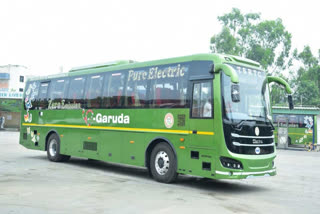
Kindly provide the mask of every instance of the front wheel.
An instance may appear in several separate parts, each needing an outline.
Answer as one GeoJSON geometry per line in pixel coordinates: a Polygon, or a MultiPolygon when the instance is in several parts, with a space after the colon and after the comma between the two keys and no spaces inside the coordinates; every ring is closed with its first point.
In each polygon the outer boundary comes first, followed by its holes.
{"type": "Polygon", "coordinates": [[[59,162],[66,161],[70,159],[70,156],[60,154],[60,141],[59,137],[55,134],[51,134],[48,140],[47,147],[47,156],[49,160],[55,162],[59,162]]]}
{"type": "Polygon", "coordinates": [[[170,146],[166,143],[158,143],[152,151],[150,161],[150,170],[153,178],[158,181],[164,183],[170,183],[175,181],[177,177],[176,166],[177,166],[176,162],[176,158],[174,153],[170,146]]]}

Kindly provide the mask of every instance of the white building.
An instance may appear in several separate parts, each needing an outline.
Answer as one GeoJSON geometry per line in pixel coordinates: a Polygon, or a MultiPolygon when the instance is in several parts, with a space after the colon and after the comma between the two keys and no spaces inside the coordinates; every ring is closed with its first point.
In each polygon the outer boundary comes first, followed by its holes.
{"type": "Polygon", "coordinates": [[[26,77],[28,74],[28,68],[24,66],[20,65],[10,65],[6,65],[0,66],[0,113],[1,121],[5,121],[4,128],[17,128],[19,127],[23,93],[25,85],[26,77]]]}
{"type": "MultiPolygon", "coordinates": [[[[24,88],[26,79],[26,75],[28,75],[28,68],[24,66],[20,65],[12,65],[8,65],[0,66],[0,92],[4,92],[15,93],[19,95],[21,95],[21,97],[19,96],[21,99],[24,88]]],[[[0,98],[10,98],[8,97],[3,97],[7,95],[3,94],[2,93],[2,97],[0,94],[0,98]]]]}

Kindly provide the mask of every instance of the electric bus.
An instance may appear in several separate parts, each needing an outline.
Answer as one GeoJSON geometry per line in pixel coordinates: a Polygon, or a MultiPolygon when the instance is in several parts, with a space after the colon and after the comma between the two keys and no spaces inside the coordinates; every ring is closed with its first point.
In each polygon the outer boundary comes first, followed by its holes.
{"type": "Polygon", "coordinates": [[[197,54],[188,56],[144,62],[124,60],[75,68],[66,73],[32,78],[27,81],[23,101],[23,110],[21,116],[20,144],[29,149],[46,151],[48,159],[55,162],[66,161],[72,156],[130,165],[146,167],[153,178],[157,181],[167,183],[175,181],[179,173],[215,179],[242,179],[254,176],[272,176],[276,174],[274,160],[276,156],[269,92],[269,83],[275,82],[283,86],[288,94],[289,106],[293,109],[290,86],[281,78],[268,76],[257,62],[235,56],[218,54],[197,54]]]}

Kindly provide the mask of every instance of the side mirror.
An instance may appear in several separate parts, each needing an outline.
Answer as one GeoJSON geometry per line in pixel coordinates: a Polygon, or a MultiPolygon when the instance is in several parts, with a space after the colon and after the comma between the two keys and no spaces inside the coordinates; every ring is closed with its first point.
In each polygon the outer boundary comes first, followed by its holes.
{"type": "Polygon", "coordinates": [[[294,107],[292,97],[292,95],[288,95],[288,98],[289,108],[291,111],[294,107]]]}
{"type": "Polygon", "coordinates": [[[209,73],[214,74],[215,68],[214,64],[213,63],[210,67],[209,73]]]}
{"type": "Polygon", "coordinates": [[[238,84],[234,84],[232,85],[231,86],[231,94],[232,102],[240,102],[240,86],[238,84]]]}

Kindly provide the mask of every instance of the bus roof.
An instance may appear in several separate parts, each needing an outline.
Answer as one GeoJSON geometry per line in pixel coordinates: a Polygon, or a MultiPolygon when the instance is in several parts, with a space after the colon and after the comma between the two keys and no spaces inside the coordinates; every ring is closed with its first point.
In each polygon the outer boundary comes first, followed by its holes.
{"type": "Polygon", "coordinates": [[[173,63],[186,62],[190,61],[203,60],[212,61],[216,64],[228,63],[250,67],[254,69],[261,69],[260,64],[254,61],[236,56],[230,55],[220,54],[209,53],[205,54],[197,54],[179,57],[170,58],[143,62],[138,62],[131,60],[122,60],[103,63],[72,68],[69,72],[46,76],[33,77],[28,80],[38,80],[55,78],[85,74],[90,73],[110,71],[117,70],[132,69],[142,67],[154,66],[173,63]]]}

